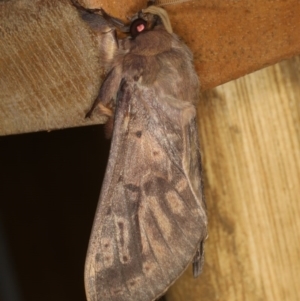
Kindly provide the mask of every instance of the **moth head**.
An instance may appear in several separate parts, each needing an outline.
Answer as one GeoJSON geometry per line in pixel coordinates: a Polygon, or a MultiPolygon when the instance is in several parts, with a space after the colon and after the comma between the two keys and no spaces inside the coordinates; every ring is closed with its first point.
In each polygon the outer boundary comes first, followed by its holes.
{"type": "Polygon", "coordinates": [[[163,9],[159,7],[155,6],[150,6],[141,11],[136,15],[132,18],[130,26],[130,35],[134,38],[141,33],[142,33],[149,30],[153,30],[156,26],[161,25],[163,25],[166,30],[170,33],[173,33],[172,28],[167,12],[163,9]]]}

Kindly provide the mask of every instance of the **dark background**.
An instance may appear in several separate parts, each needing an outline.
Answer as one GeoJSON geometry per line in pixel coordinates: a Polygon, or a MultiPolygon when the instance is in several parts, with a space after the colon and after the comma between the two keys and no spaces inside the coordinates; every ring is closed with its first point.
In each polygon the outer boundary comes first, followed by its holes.
{"type": "Polygon", "coordinates": [[[64,300],[81,301],[85,300],[83,276],[85,256],[94,215],[108,156],[110,141],[104,138],[103,126],[91,126],[87,127],[48,132],[0,137],[0,301],[57,301],[64,300]]]}

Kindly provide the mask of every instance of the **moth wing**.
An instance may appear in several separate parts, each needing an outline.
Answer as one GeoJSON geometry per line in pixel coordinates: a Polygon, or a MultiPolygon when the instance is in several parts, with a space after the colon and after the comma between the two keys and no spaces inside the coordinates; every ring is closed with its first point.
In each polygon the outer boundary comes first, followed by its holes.
{"type": "Polygon", "coordinates": [[[153,300],[162,295],[186,268],[191,261],[200,243],[206,236],[206,216],[201,184],[200,161],[195,113],[195,109],[192,104],[178,102],[176,106],[172,105],[172,101],[158,99],[151,88],[141,88],[134,82],[123,83],[118,95],[113,136],[107,170],[103,184],[93,228],[85,268],[85,282],[88,301],[104,300],[115,301],[144,301],[153,300]]]}

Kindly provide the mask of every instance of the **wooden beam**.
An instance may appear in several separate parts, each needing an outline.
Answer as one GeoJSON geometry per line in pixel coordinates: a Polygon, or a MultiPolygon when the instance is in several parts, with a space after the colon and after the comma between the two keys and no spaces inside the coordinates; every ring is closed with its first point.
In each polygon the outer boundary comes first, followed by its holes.
{"type": "MultiPolygon", "coordinates": [[[[66,128],[104,122],[98,117],[85,121],[84,116],[96,96],[103,77],[102,67],[97,54],[97,43],[92,33],[79,18],[75,8],[68,1],[34,0],[21,0],[0,2],[0,135],[4,135],[66,128]]],[[[255,0],[246,0],[225,2],[221,0],[194,1],[165,7],[169,13],[175,32],[185,40],[194,53],[196,67],[204,90],[209,89],[284,59],[300,53],[300,36],[298,30],[300,26],[300,2],[296,0],[263,1],[255,0]]],[[[109,0],[101,1],[84,1],[87,7],[103,7],[111,14],[121,18],[145,6],[146,1],[137,2],[133,0],[115,3],[109,0]]]]}

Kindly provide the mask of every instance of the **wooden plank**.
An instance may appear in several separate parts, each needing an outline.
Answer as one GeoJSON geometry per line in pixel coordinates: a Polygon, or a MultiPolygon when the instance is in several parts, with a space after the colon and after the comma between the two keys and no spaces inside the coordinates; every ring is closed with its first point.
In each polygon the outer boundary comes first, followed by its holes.
{"type": "Polygon", "coordinates": [[[199,124],[204,164],[205,188],[209,218],[209,236],[206,247],[206,257],[203,275],[194,281],[190,267],[186,272],[170,290],[167,299],[171,301],[188,301],[238,300],[257,301],[261,300],[286,301],[300,300],[299,282],[300,260],[300,222],[299,218],[300,212],[300,97],[300,57],[267,68],[218,87],[204,94],[199,106],[199,124]]]}
{"type": "Polygon", "coordinates": [[[0,108],[0,135],[4,135],[45,130],[58,129],[89,124],[89,120],[84,120],[84,113],[91,104],[93,99],[97,94],[100,83],[101,67],[97,59],[96,43],[86,27],[79,20],[75,10],[71,5],[57,1],[31,1],[8,1],[0,4],[0,34],[1,38],[0,47],[0,97],[1,101],[0,108]]]}
{"type": "MultiPolygon", "coordinates": [[[[66,0],[55,1],[47,0],[0,1],[0,135],[4,135],[79,126],[104,122],[96,117],[92,120],[85,120],[84,116],[94,99],[100,86],[103,74],[97,52],[97,43],[89,30],[80,20],[74,7],[66,0]]],[[[300,26],[300,2],[296,0],[263,1],[255,0],[228,1],[216,0],[194,1],[165,7],[169,13],[174,29],[186,42],[191,48],[194,54],[196,67],[204,90],[211,88],[294,55],[300,52],[300,36],[298,30],[300,26]]],[[[105,0],[85,1],[87,7],[103,7],[111,14],[124,19],[128,15],[145,6],[146,1],[129,0],[125,2],[105,0]]]]}

